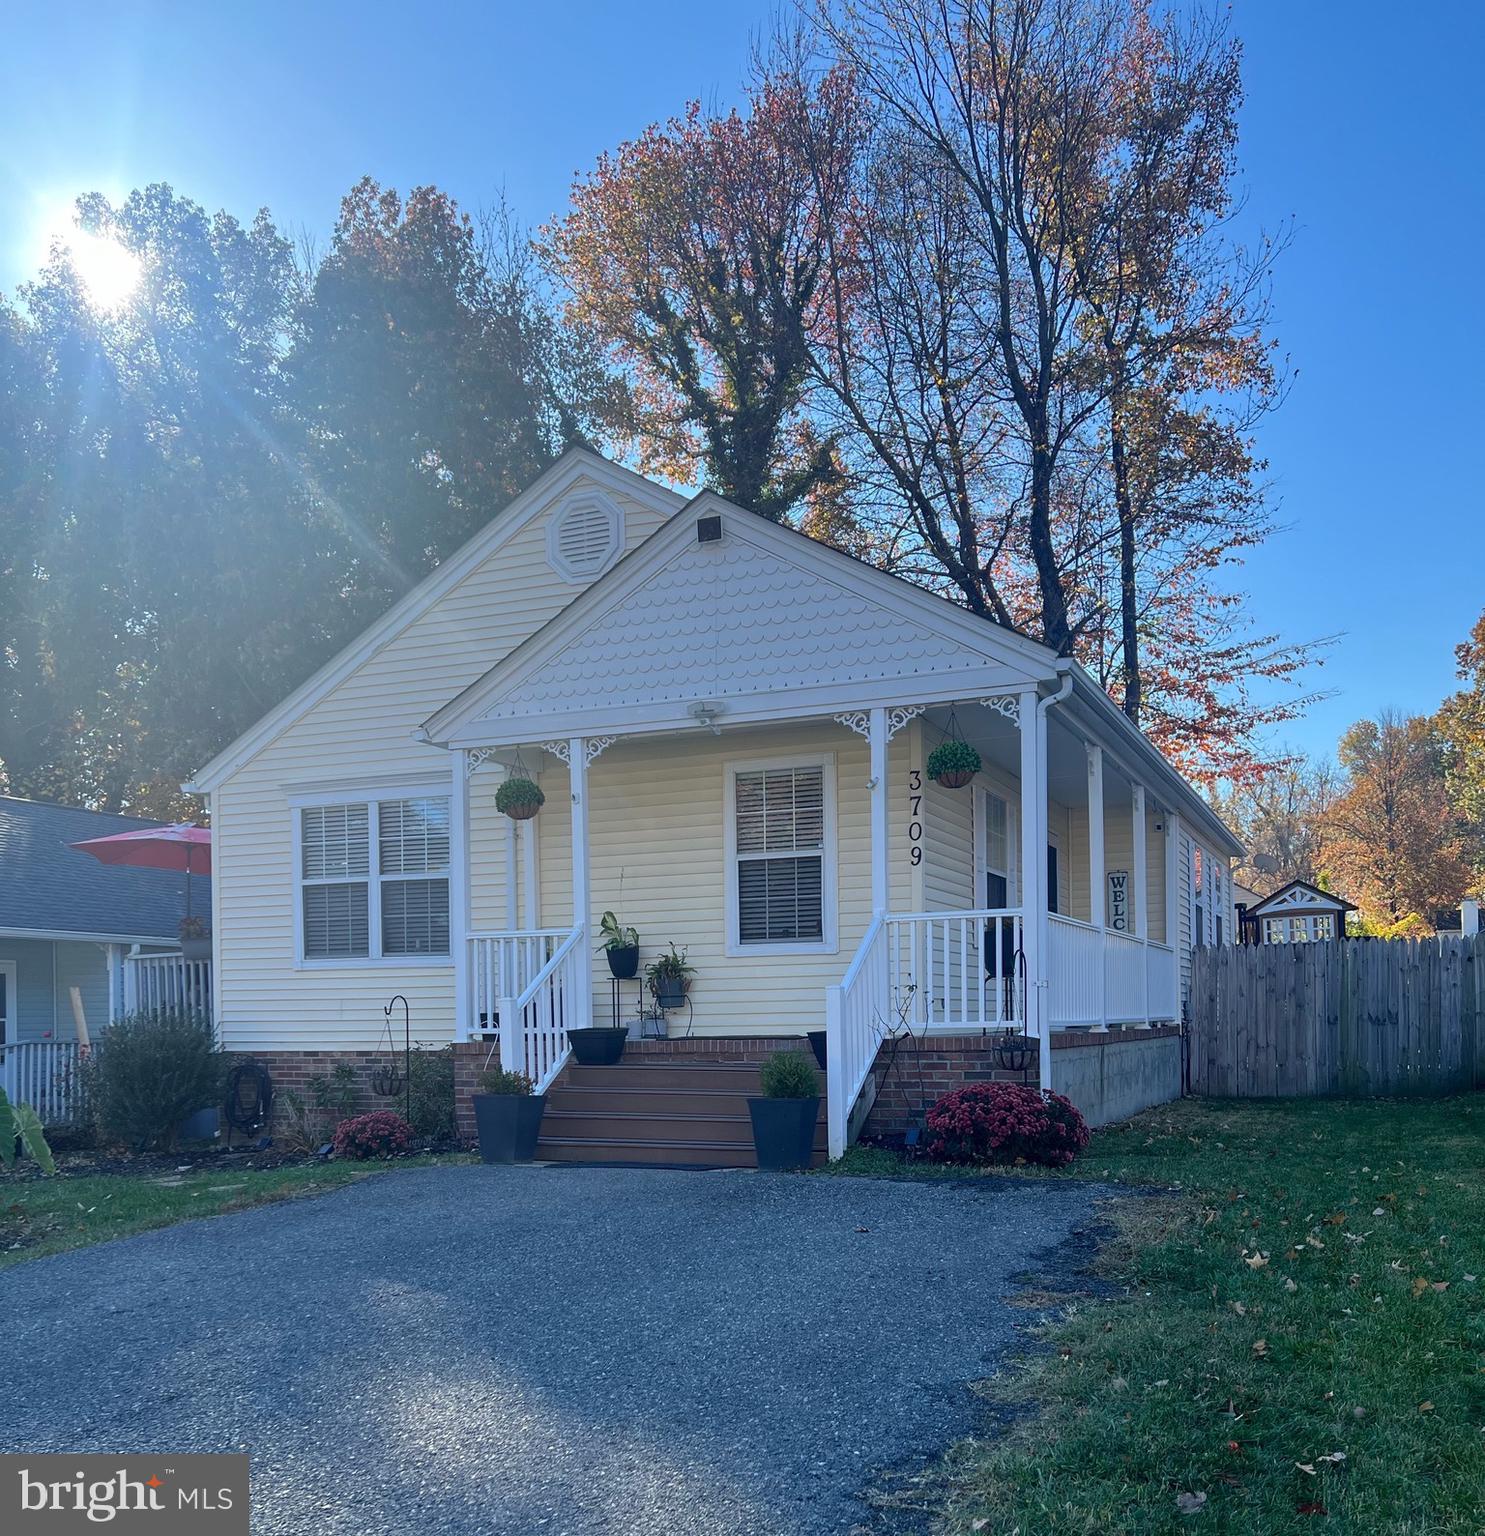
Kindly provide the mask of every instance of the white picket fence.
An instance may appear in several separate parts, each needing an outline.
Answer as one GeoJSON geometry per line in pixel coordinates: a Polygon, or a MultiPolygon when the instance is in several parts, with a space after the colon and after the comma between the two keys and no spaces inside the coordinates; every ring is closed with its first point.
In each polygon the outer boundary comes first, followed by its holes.
{"type": "Polygon", "coordinates": [[[127,1014],[139,1011],[174,1010],[198,1014],[210,1021],[212,1013],[211,965],[209,961],[188,961],[179,953],[126,955],[123,968],[122,1013],[127,1014]]]}

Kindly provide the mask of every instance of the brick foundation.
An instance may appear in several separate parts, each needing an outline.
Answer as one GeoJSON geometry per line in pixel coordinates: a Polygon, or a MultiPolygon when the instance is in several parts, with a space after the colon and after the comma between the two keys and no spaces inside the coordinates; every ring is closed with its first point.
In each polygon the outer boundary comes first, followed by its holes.
{"type": "MultiPolygon", "coordinates": [[[[273,1127],[281,1124],[285,1108],[284,1095],[293,1092],[312,1107],[308,1081],[315,1076],[329,1077],[337,1063],[344,1061],[351,1065],[356,1074],[357,1100],[352,1113],[358,1114],[377,1109],[391,1109],[403,1113],[403,1098],[389,1099],[376,1095],[371,1089],[371,1077],[375,1068],[388,1065],[388,1053],[381,1051],[273,1051],[232,1054],[242,1060],[253,1060],[265,1066],[271,1075],[274,1093],[273,1127]]],[[[398,1069],[402,1067],[401,1050],[395,1052],[398,1069]]]]}
{"type": "Polygon", "coordinates": [[[895,1048],[889,1043],[882,1048],[874,1071],[877,1085],[876,1096],[861,1132],[865,1137],[894,1137],[922,1124],[925,1112],[943,1094],[972,1082],[1004,1081],[1038,1086],[1038,1066],[1034,1051],[1026,1073],[1007,1071],[996,1062],[993,1039],[974,1037],[904,1037],[895,1048]]]}

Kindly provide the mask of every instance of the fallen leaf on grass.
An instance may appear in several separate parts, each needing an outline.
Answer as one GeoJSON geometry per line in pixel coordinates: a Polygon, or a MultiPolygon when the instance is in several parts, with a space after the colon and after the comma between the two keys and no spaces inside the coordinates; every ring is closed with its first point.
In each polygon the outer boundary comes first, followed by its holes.
{"type": "Polygon", "coordinates": [[[1347,1219],[1347,1214],[1343,1211],[1337,1211],[1324,1218],[1324,1224],[1332,1226],[1341,1226],[1347,1219]]]}
{"type": "Polygon", "coordinates": [[[1441,1292],[1445,1291],[1449,1288],[1450,1282],[1446,1281],[1434,1281],[1431,1287],[1434,1292],[1441,1292]]]}
{"type": "Polygon", "coordinates": [[[1297,1284],[1292,1278],[1286,1277],[1284,1281],[1284,1288],[1286,1292],[1292,1293],[1297,1290],[1297,1284]]]}
{"type": "Polygon", "coordinates": [[[1430,1413],[1434,1412],[1434,1405],[1431,1400],[1425,1400],[1418,1405],[1418,1411],[1421,1413],[1430,1413]]]}
{"type": "Polygon", "coordinates": [[[1267,1266],[1269,1262],[1269,1255],[1261,1252],[1245,1258],[1244,1263],[1251,1269],[1256,1270],[1267,1266]]]}
{"type": "Polygon", "coordinates": [[[1268,1353],[1268,1348],[1266,1339],[1258,1339],[1252,1346],[1252,1352],[1255,1357],[1262,1358],[1266,1357],[1268,1353]]]}
{"type": "Polygon", "coordinates": [[[1426,1292],[1429,1288],[1430,1282],[1424,1277],[1415,1277],[1412,1282],[1411,1291],[1413,1298],[1416,1299],[1426,1292]]]}
{"type": "Polygon", "coordinates": [[[1301,1463],[1297,1462],[1293,1465],[1299,1470],[1309,1476],[1313,1477],[1317,1475],[1314,1464],[1301,1463]]]}
{"type": "Polygon", "coordinates": [[[1325,1505],[1319,1501],[1305,1501],[1296,1505],[1296,1513],[1303,1515],[1316,1515],[1325,1516],[1329,1514],[1325,1505]]]}
{"type": "Polygon", "coordinates": [[[1207,1494],[1203,1492],[1182,1492],[1177,1494],[1175,1502],[1179,1512],[1186,1515],[1196,1514],[1202,1512],[1207,1500],[1207,1494]]]}
{"type": "Polygon", "coordinates": [[[1342,1451],[1334,1451],[1334,1452],[1323,1454],[1317,1458],[1318,1461],[1334,1465],[1338,1465],[1346,1460],[1346,1454],[1342,1451]]]}

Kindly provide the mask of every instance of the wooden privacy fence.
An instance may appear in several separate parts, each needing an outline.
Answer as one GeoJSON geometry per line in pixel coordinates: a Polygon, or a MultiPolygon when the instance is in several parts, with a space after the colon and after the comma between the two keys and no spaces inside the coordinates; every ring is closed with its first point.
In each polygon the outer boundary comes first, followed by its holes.
{"type": "Polygon", "coordinates": [[[1421,940],[1350,940],[1301,944],[1204,947],[1194,951],[1189,994],[1191,1089],[1200,1095],[1246,1097],[1443,1093],[1485,1087],[1485,935],[1421,940]]]}

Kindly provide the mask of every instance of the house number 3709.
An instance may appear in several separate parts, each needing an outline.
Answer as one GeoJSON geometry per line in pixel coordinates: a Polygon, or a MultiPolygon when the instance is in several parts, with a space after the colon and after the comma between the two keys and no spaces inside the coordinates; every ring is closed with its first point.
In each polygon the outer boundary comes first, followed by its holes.
{"type": "Polygon", "coordinates": [[[920,769],[912,768],[909,772],[909,803],[910,819],[908,829],[908,836],[910,851],[910,863],[914,866],[920,866],[923,857],[922,842],[922,777],[920,769]]]}

